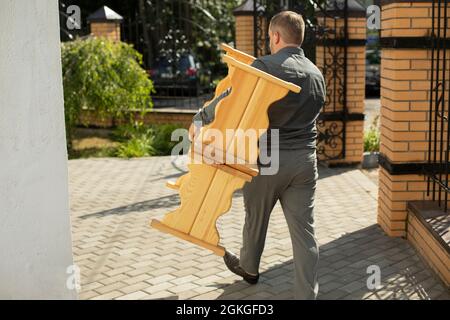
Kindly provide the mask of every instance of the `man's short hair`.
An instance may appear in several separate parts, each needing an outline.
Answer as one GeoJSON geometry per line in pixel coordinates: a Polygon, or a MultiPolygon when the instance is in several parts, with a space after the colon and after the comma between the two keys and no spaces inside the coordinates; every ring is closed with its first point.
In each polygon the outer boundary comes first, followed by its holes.
{"type": "Polygon", "coordinates": [[[282,11],[272,17],[269,27],[272,32],[279,31],[280,35],[284,42],[292,44],[298,44],[299,47],[302,43],[304,38],[305,24],[303,19],[301,15],[292,11],[282,11]]]}

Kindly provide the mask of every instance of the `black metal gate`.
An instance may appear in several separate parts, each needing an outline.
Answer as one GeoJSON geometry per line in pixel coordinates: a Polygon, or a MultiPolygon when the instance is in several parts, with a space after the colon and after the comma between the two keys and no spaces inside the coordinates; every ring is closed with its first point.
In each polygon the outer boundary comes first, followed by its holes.
{"type": "Polygon", "coordinates": [[[305,38],[302,46],[306,56],[320,68],[326,81],[327,91],[327,97],[325,105],[317,123],[318,135],[317,152],[321,160],[332,160],[345,158],[346,148],[345,144],[346,136],[346,123],[349,117],[347,106],[347,58],[348,36],[348,0],[330,0],[326,1],[314,0],[309,1],[299,0],[281,0],[277,1],[263,0],[254,0],[254,56],[269,54],[268,24],[273,15],[284,10],[290,10],[302,14],[305,21],[305,38]]]}
{"type": "Polygon", "coordinates": [[[232,42],[234,34],[234,22],[230,13],[237,0],[227,1],[205,0],[133,0],[127,2],[127,11],[124,15],[123,34],[123,41],[133,44],[143,55],[144,66],[148,69],[154,81],[156,93],[153,97],[155,107],[172,107],[198,110],[204,103],[212,98],[216,82],[226,75],[227,70],[220,58],[221,51],[219,46],[220,42],[232,42]]]}
{"type": "Polygon", "coordinates": [[[427,195],[431,195],[432,200],[437,202],[447,213],[449,188],[449,155],[450,133],[449,129],[450,119],[449,115],[450,105],[450,71],[448,70],[450,66],[450,54],[447,53],[449,42],[447,33],[448,23],[447,17],[448,1],[433,1],[432,10],[432,18],[431,49],[432,53],[430,91],[429,110],[428,163],[425,167],[425,171],[428,177],[427,190],[427,195]]]}
{"type": "MultiPolygon", "coordinates": [[[[211,68],[199,59],[199,55],[191,48],[197,48],[194,43],[194,34],[198,34],[199,30],[202,26],[195,21],[193,16],[199,9],[198,1],[166,0],[134,0],[128,4],[122,29],[123,41],[133,44],[137,50],[143,54],[143,62],[154,82],[156,93],[152,96],[154,107],[174,107],[180,109],[198,109],[207,101],[211,99],[213,91],[211,68]]],[[[209,1],[202,1],[203,5],[209,1]]]]}

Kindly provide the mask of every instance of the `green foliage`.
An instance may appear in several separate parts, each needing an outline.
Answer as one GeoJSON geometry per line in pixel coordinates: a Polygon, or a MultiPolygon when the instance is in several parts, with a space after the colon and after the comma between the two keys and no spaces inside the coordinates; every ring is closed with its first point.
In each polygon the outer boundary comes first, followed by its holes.
{"type": "Polygon", "coordinates": [[[155,152],[152,146],[153,137],[144,135],[140,136],[133,137],[119,146],[116,153],[118,157],[125,158],[140,157],[151,156],[155,152]]]}
{"type": "Polygon", "coordinates": [[[380,148],[380,134],[379,130],[377,126],[378,119],[378,115],[374,120],[370,128],[364,135],[364,151],[367,152],[378,152],[380,148]]]}
{"type": "Polygon", "coordinates": [[[170,155],[173,148],[179,141],[171,141],[171,136],[173,131],[183,127],[180,125],[174,124],[170,124],[146,126],[140,122],[134,122],[136,123],[119,126],[115,131],[113,135],[116,140],[121,142],[117,150],[116,155],[119,157],[129,158],[134,157],[155,156],[170,155]]]}
{"type": "Polygon", "coordinates": [[[153,146],[156,151],[156,155],[170,155],[173,148],[179,141],[171,141],[172,132],[177,129],[182,128],[180,125],[172,124],[165,124],[161,125],[155,127],[154,130],[155,134],[154,135],[153,146]]]}
{"type": "Polygon", "coordinates": [[[145,5],[145,17],[148,27],[143,30],[148,32],[149,43],[147,45],[151,53],[149,59],[151,64],[159,55],[164,56],[175,65],[183,54],[190,52],[195,54],[201,65],[201,70],[207,70],[213,75],[222,75],[226,73],[226,68],[221,61],[220,42],[228,43],[234,40],[235,23],[232,11],[243,1],[238,0],[196,1],[176,0],[160,0],[158,6],[145,5]]]}
{"type": "Polygon", "coordinates": [[[242,1],[236,0],[223,0],[221,1],[208,1],[204,3],[203,10],[197,9],[194,14],[192,20],[203,28],[198,27],[193,29],[193,36],[196,41],[193,45],[203,67],[211,71],[212,75],[226,73],[226,67],[221,61],[221,50],[219,45],[223,42],[228,43],[234,40],[235,26],[235,21],[232,12],[242,1]]]}
{"type": "Polygon", "coordinates": [[[135,121],[127,124],[121,125],[117,127],[114,131],[112,135],[115,140],[121,142],[125,142],[135,137],[148,136],[153,136],[153,131],[150,126],[146,126],[141,122],[135,121]]]}
{"type": "Polygon", "coordinates": [[[128,110],[139,110],[143,112],[150,110],[152,106],[150,95],[153,91],[153,85],[145,70],[141,68],[142,56],[130,45],[120,42],[115,42],[101,38],[89,38],[84,40],[76,40],[62,44],[62,62],[65,106],[66,129],[68,137],[69,149],[74,126],[79,122],[80,113],[84,109],[89,109],[97,116],[103,119],[106,115],[121,118],[126,116],[128,110]]]}

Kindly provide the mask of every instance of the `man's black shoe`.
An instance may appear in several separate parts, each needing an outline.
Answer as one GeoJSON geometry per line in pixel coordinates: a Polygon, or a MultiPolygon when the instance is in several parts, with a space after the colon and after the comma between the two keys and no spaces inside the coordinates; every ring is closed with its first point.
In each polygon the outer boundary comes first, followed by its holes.
{"type": "Polygon", "coordinates": [[[239,262],[239,258],[227,251],[226,250],[224,257],[224,261],[229,270],[234,273],[242,277],[247,283],[251,284],[255,284],[258,282],[259,276],[260,275],[254,275],[248,274],[245,270],[240,267],[239,262]]]}

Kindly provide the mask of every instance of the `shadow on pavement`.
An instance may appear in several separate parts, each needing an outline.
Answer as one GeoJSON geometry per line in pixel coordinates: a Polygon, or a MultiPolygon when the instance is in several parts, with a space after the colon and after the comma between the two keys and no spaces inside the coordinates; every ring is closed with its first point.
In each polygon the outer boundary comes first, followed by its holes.
{"type": "Polygon", "coordinates": [[[84,219],[95,217],[99,217],[111,215],[120,215],[129,213],[134,212],[148,212],[148,211],[160,208],[168,208],[177,206],[180,204],[179,195],[177,194],[170,194],[172,195],[163,196],[158,198],[140,202],[111,209],[101,211],[80,216],[79,218],[84,219]]]}
{"type": "MultiPolygon", "coordinates": [[[[371,226],[345,235],[333,241],[320,246],[319,281],[320,286],[318,299],[418,299],[450,299],[450,295],[439,280],[419,259],[415,251],[405,239],[387,237],[377,224],[371,226]],[[369,279],[374,279],[370,268],[376,268],[378,265],[380,272],[380,287],[370,290],[366,282],[375,283],[369,279]]],[[[248,285],[244,280],[239,280],[225,287],[223,283],[215,285],[225,291],[216,299],[292,299],[293,275],[293,262],[290,260],[276,265],[261,273],[259,283],[255,285],[248,285]]]]}
{"type": "MultiPolygon", "coordinates": [[[[180,204],[178,192],[173,194],[136,203],[115,208],[101,211],[80,216],[81,219],[85,219],[93,217],[99,217],[111,215],[119,215],[134,212],[143,212],[161,208],[167,208],[177,206],[180,204]]],[[[328,168],[319,166],[319,179],[326,178],[335,175],[341,174],[356,169],[351,167],[345,168],[328,168]]],[[[164,181],[180,177],[184,173],[177,173],[153,180],[151,182],[160,180],[164,181]]],[[[234,196],[238,197],[242,196],[242,189],[235,191],[234,196]]]]}

